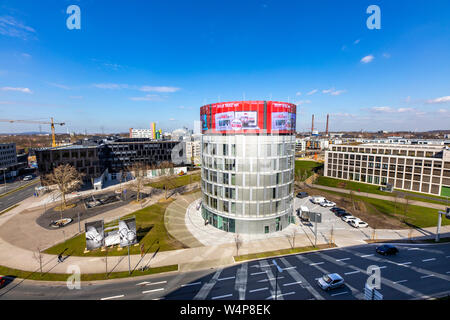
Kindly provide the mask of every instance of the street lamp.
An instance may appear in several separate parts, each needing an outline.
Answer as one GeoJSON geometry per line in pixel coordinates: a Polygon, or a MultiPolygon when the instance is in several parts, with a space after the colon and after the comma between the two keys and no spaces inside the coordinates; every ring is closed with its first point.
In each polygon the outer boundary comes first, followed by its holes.
{"type": "Polygon", "coordinates": [[[278,272],[282,273],[283,271],[283,270],[276,262],[274,258],[272,261],[272,262],[276,267],[276,276],[275,291],[275,295],[274,300],[277,300],[277,286],[278,272]]]}
{"type": "Polygon", "coordinates": [[[446,212],[442,211],[438,211],[438,222],[436,235],[435,240],[435,242],[439,242],[440,233],[440,229],[442,221],[442,215],[445,215],[447,219],[450,219],[450,207],[447,207],[446,212]]]}

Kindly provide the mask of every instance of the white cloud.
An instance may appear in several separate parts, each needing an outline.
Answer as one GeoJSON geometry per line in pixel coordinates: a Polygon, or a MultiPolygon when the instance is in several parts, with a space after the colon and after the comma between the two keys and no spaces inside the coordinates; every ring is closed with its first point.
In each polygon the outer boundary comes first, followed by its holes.
{"type": "Polygon", "coordinates": [[[346,92],[346,90],[338,90],[331,92],[331,95],[336,96],[340,95],[341,94],[346,92]]]}
{"type": "Polygon", "coordinates": [[[360,41],[360,39],[358,39],[354,41],[354,44],[358,44],[360,41]]]}
{"type": "Polygon", "coordinates": [[[176,121],[176,119],[172,118],[170,118],[169,121],[176,121]]]}
{"type": "Polygon", "coordinates": [[[177,91],[181,88],[165,86],[143,86],[138,90],[145,92],[153,92],[168,93],[172,93],[177,91]]]}
{"type": "Polygon", "coordinates": [[[408,112],[412,112],[415,110],[412,108],[401,108],[397,109],[397,112],[401,113],[408,112]]]}
{"type": "Polygon", "coordinates": [[[15,87],[3,87],[1,88],[0,89],[2,91],[17,91],[19,92],[31,94],[32,92],[29,88],[15,87]]]}
{"type": "Polygon", "coordinates": [[[0,34],[7,36],[20,38],[26,40],[32,38],[36,38],[35,35],[36,31],[32,28],[18,21],[14,18],[10,16],[0,16],[0,34]]]}
{"type": "Polygon", "coordinates": [[[382,57],[383,55],[383,57],[388,59],[389,58],[392,56],[388,53],[383,53],[382,57]]]}
{"type": "Polygon", "coordinates": [[[374,57],[373,55],[369,55],[364,57],[360,60],[360,62],[365,64],[369,63],[373,61],[374,57]]]}
{"type": "Polygon", "coordinates": [[[296,95],[296,96],[300,96],[302,93],[301,92],[297,92],[296,95]]]}
{"type": "Polygon", "coordinates": [[[312,102],[309,100],[301,100],[296,103],[297,105],[308,104],[312,102]]]}
{"type": "Polygon", "coordinates": [[[71,89],[68,87],[68,86],[57,83],[49,83],[49,85],[59,88],[67,90],[71,89]]]}
{"type": "Polygon", "coordinates": [[[446,113],[449,111],[446,109],[439,109],[438,112],[441,113],[446,113]]]}
{"type": "Polygon", "coordinates": [[[157,95],[147,94],[146,96],[142,97],[130,97],[130,100],[135,101],[159,101],[162,99],[157,95]]]}
{"type": "Polygon", "coordinates": [[[126,88],[130,87],[126,84],[122,84],[108,83],[102,83],[98,84],[93,84],[93,86],[102,89],[118,89],[126,88]]]}
{"type": "Polygon", "coordinates": [[[330,93],[336,89],[332,88],[331,89],[321,90],[323,91],[321,92],[325,94],[330,93]]]}
{"type": "Polygon", "coordinates": [[[315,89],[307,93],[307,95],[312,95],[316,93],[317,91],[318,93],[318,89],[315,89]]]}
{"type": "Polygon", "coordinates": [[[427,101],[428,104],[434,104],[450,102],[450,96],[443,96],[445,97],[435,98],[437,99],[432,99],[427,101]]]}
{"type": "Polygon", "coordinates": [[[395,112],[393,108],[386,106],[382,106],[384,107],[374,107],[370,108],[370,111],[378,113],[390,113],[395,112]]]}

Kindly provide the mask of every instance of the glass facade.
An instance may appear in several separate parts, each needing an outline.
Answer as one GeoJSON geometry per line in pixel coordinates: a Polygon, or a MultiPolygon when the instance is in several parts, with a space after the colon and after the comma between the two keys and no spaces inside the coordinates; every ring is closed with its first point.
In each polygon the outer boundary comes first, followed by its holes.
{"type": "Polygon", "coordinates": [[[289,224],[293,211],[293,204],[295,153],[295,137],[291,135],[204,135],[202,139],[202,179],[201,184],[203,195],[203,217],[215,227],[229,232],[260,233],[280,231],[289,224]]]}

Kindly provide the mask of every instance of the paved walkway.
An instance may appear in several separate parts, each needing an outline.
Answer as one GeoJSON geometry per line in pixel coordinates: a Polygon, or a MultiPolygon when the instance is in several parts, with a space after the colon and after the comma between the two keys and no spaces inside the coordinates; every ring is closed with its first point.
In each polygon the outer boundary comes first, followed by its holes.
{"type": "MultiPolygon", "coordinates": [[[[266,239],[244,241],[238,252],[235,243],[226,243],[203,246],[197,246],[192,248],[152,253],[147,254],[142,260],[139,254],[130,256],[132,269],[147,266],[153,267],[177,264],[182,271],[208,268],[233,264],[233,255],[270,251],[294,247],[311,246],[314,242],[313,227],[301,225],[298,221],[296,226],[291,226],[297,229],[297,234],[294,242],[294,237],[288,235],[266,239]]],[[[61,232],[54,232],[38,227],[32,225],[40,209],[34,206],[36,199],[32,197],[22,202],[19,206],[0,216],[0,264],[13,268],[30,271],[38,271],[39,263],[35,256],[35,246],[46,247],[63,240],[61,232]],[[18,226],[14,229],[11,227],[17,223],[18,226]]],[[[105,273],[106,257],[70,257],[63,263],[58,263],[55,255],[42,254],[43,265],[43,272],[66,273],[69,265],[75,265],[79,267],[82,273],[105,273]]],[[[360,244],[372,238],[373,233],[363,229],[335,229],[333,236],[334,242],[339,246],[360,244]]],[[[421,237],[434,238],[435,228],[416,230],[376,230],[375,235],[376,239],[402,239],[410,237],[421,237]]],[[[108,272],[128,271],[128,260],[126,256],[108,257],[108,272]]],[[[330,242],[331,230],[322,225],[318,233],[317,244],[326,244],[330,242]]],[[[118,210],[103,214],[105,220],[117,218],[117,214],[123,215],[128,213],[118,210]]],[[[195,195],[183,197],[175,196],[183,203],[183,207],[189,206],[191,200],[195,200],[195,195]]],[[[67,237],[78,232],[77,224],[64,228],[67,237]]],[[[181,223],[181,213],[168,216],[168,221],[181,223]]],[[[450,226],[446,226],[441,228],[442,236],[450,236],[450,226]]],[[[147,205],[165,195],[160,194],[150,201],[147,205]]],[[[129,211],[137,208],[129,207],[129,211]]]]}
{"type": "MultiPolygon", "coordinates": [[[[358,192],[354,191],[354,195],[384,200],[401,203],[406,203],[407,200],[400,198],[395,199],[395,197],[382,195],[363,192],[358,192]]],[[[433,208],[439,210],[446,210],[446,206],[434,203],[425,202],[413,200],[410,200],[407,202],[411,205],[421,206],[424,207],[433,208]]],[[[325,190],[342,193],[349,194],[351,190],[344,189],[313,184],[312,187],[315,188],[325,190]]]]}

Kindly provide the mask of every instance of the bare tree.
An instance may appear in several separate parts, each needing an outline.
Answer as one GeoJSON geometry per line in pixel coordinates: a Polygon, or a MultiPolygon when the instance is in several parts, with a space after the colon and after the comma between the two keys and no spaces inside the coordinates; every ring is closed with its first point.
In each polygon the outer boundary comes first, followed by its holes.
{"type": "Polygon", "coordinates": [[[407,222],[407,215],[410,203],[410,199],[406,194],[404,198],[403,208],[404,222],[407,222]]]}
{"type": "Polygon", "coordinates": [[[293,228],[290,233],[289,236],[292,240],[293,241],[289,244],[291,244],[291,248],[294,249],[295,247],[295,243],[296,237],[298,233],[296,228],[293,228]]]}
{"type": "Polygon", "coordinates": [[[236,248],[236,256],[240,255],[239,254],[239,250],[242,246],[242,242],[243,243],[241,235],[238,233],[236,233],[234,239],[235,244],[236,248]]]}
{"type": "MultiPolygon", "coordinates": [[[[55,184],[60,192],[63,202],[64,208],[67,207],[66,194],[67,194],[76,190],[81,186],[83,174],[78,172],[72,165],[68,164],[63,164],[53,169],[53,172],[45,176],[44,180],[46,184],[55,184]]],[[[61,212],[63,211],[63,207],[61,205],[61,212]]]]}
{"type": "Polygon", "coordinates": [[[334,242],[334,225],[332,225],[331,227],[330,234],[330,238],[329,243],[331,246],[334,242]]]}
{"type": "Polygon", "coordinates": [[[142,191],[144,187],[146,176],[147,178],[147,172],[149,168],[145,163],[139,162],[137,162],[127,169],[133,175],[134,179],[132,184],[132,188],[137,194],[137,199],[136,197],[137,202],[139,202],[142,191]]]}
{"type": "Polygon", "coordinates": [[[175,186],[174,182],[173,169],[173,164],[168,162],[169,161],[164,161],[157,167],[162,170],[161,171],[162,175],[161,176],[161,180],[164,186],[165,193],[165,197],[167,200],[168,196],[168,191],[170,187],[174,188],[175,186]]]}
{"type": "Polygon", "coordinates": [[[349,194],[351,202],[352,202],[353,208],[355,211],[356,209],[355,202],[355,198],[354,191],[352,190],[350,190],[349,194]]]}

